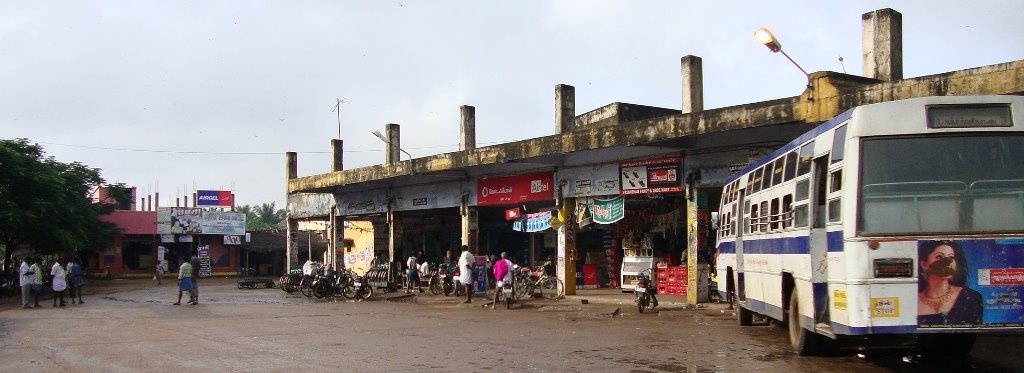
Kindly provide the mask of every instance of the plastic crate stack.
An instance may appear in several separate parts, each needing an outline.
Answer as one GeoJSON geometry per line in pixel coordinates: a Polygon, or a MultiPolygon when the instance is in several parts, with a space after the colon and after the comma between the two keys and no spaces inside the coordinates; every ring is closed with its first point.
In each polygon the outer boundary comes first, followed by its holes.
{"type": "Polygon", "coordinates": [[[656,269],[656,280],[657,294],[674,295],[687,296],[687,267],[683,266],[671,266],[656,269]]]}

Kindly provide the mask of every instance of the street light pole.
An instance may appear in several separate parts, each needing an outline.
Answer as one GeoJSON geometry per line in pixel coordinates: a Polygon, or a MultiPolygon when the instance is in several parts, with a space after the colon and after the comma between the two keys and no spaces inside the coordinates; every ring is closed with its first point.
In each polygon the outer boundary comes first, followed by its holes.
{"type": "Polygon", "coordinates": [[[781,42],[766,28],[760,28],[754,32],[754,36],[755,40],[769,48],[771,52],[776,53],[780,52],[796,67],[804,74],[807,79],[808,99],[809,101],[813,101],[813,87],[810,74],[791,58],[782,48],[781,42]]]}

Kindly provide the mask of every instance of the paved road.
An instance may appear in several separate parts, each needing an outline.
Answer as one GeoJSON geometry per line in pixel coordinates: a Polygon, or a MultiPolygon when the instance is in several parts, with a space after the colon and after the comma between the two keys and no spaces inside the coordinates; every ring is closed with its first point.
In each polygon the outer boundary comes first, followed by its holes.
{"type": "Polygon", "coordinates": [[[197,369],[223,371],[387,371],[410,372],[462,371],[615,372],[743,372],[757,370],[775,372],[1024,371],[1016,357],[1022,338],[1013,336],[985,336],[970,358],[951,360],[929,360],[905,353],[873,354],[867,356],[801,357],[790,354],[783,330],[775,327],[737,327],[730,311],[717,309],[691,310],[669,307],[656,313],[639,314],[625,306],[614,316],[615,305],[541,301],[521,302],[514,310],[480,308],[479,301],[470,305],[458,304],[456,299],[425,295],[388,301],[352,302],[311,300],[274,289],[238,290],[230,279],[215,279],[202,283],[202,305],[171,305],[177,295],[172,284],[159,287],[142,280],[109,281],[86,290],[86,304],[53,309],[48,299],[41,309],[22,310],[6,298],[0,310],[0,363],[5,371],[124,371],[197,369]]]}

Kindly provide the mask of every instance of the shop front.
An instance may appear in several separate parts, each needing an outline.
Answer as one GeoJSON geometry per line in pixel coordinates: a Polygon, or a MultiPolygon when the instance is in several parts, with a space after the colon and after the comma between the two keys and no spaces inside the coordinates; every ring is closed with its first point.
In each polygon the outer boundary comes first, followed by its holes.
{"type": "Polygon", "coordinates": [[[686,260],[682,257],[687,245],[685,225],[685,197],[680,176],[681,158],[676,155],[658,158],[637,160],[597,166],[560,170],[558,178],[567,182],[562,191],[563,198],[575,198],[575,219],[578,225],[576,241],[577,263],[577,286],[582,289],[604,287],[632,291],[638,274],[646,272],[655,277],[658,267],[678,266],[686,260]]]}
{"type": "Polygon", "coordinates": [[[479,232],[476,243],[478,247],[477,255],[491,257],[506,252],[514,263],[532,267],[543,264],[545,260],[554,258],[556,246],[555,235],[550,226],[549,221],[555,208],[553,174],[550,170],[509,176],[484,178],[478,180],[476,191],[477,214],[479,223],[479,232]]]}

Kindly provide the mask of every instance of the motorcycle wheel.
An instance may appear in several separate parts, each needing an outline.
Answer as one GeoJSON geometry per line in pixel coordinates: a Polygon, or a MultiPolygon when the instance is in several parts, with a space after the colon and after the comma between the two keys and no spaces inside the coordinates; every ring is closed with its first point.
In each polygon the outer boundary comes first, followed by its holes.
{"type": "Polygon", "coordinates": [[[357,297],[362,300],[364,300],[369,299],[372,295],[373,291],[373,287],[368,285],[363,285],[359,291],[357,293],[357,297]]]}
{"type": "Polygon", "coordinates": [[[454,292],[456,297],[460,297],[464,295],[465,295],[465,290],[464,286],[460,283],[456,284],[455,283],[455,288],[454,292]]]}
{"type": "Polygon", "coordinates": [[[453,282],[449,280],[445,280],[443,284],[443,292],[445,296],[450,296],[455,290],[455,288],[453,282]]]}
{"type": "Polygon", "coordinates": [[[356,298],[357,290],[352,284],[344,284],[341,290],[342,296],[343,296],[348,299],[354,299],[356,298]]]}
{"type": "Polygon", "coordinates": [[[506,296],[505,300],[506,308],[507,309],[511,309],[511,306],[513,302],[513,298],[510,296],[506,296]]]}
{"type": "Polygon", "coordinates": [[[647,307],[649,302],[648,298],[649,297],[645,294],[638,297],[637,301],[638,305],[638,309],[640,313],[643,313],[647,307]]]}
{"type": "Polygon", "coordinates": [[[440,278],[436,276],[430,278],[429,284],[429,288],[432,294],[437,295],[441,294],[444,291],[442,282],[440,278]]]}
{"type": "Polygon", "coordinates": [[[317,283],[313,288],[312,292],[315,297],[317,298],[321,298],[321,299],[327,296],[328,288],[326,284],[322,283],[317,283]]]}

